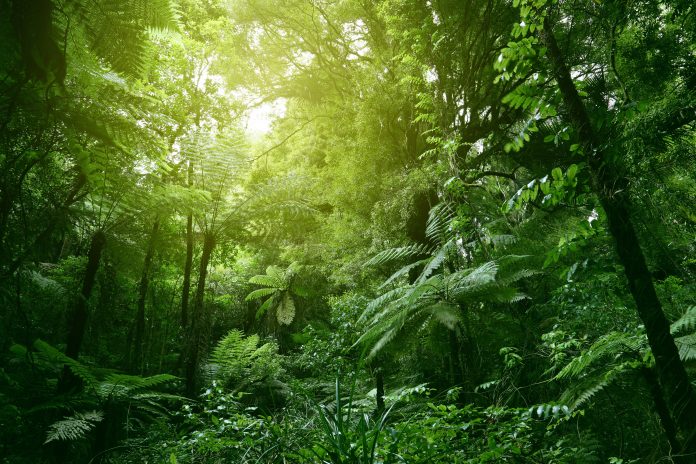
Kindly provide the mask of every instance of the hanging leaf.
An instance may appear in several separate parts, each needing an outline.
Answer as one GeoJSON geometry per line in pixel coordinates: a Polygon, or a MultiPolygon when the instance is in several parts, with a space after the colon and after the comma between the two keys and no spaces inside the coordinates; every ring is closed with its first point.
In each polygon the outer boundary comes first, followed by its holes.
{"type": "Polygon", "coordinates": [[[286,292],[283,298],[281,303],[278,307],[276,311],[277,319],[280,325],[290,325],[294,319],[295,315],[295,307],[294,302],[288,291],[286,292]]]}

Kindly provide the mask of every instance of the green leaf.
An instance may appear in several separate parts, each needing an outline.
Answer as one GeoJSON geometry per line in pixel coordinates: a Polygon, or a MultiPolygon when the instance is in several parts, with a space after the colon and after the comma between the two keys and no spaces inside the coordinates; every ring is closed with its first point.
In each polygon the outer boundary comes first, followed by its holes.
{"type": "Polygon", "coordinates": [[[245,297],[245,301],[250,301],[268,296],[274,294],[279,289],[270,287],[271,288],[263,288],[255,290],[251,292],[245,297]]]}
{"type": "Polygon", "coordinates": [[[563,174],[560,168],[557,167],[553,169],[551,174],[554,180],[562,180],[563,178],[563,174]]]}
{"type": "Polygon", "coordinates": [[[573,180],[574,179],[576,175],[578,170],[578,166],[575,164],[573,164],[568,168],[567,173],[567,177],[569,180],[573,180]]]}

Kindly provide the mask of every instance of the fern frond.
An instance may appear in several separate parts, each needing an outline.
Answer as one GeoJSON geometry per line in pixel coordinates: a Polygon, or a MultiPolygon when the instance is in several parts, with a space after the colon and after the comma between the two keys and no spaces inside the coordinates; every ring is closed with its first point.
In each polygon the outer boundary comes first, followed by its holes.
{"type": "Polygon", "coordinates": [[[135,376],[131,375],[114,373],[107,376],[100,386],[103,392],[107,392],[110,388],[114,394],[117,390],[129,395],[144,390],[160,386],[166,383],[171,383],[178,378],[169,374],[162,374],[146,377],[135,376]]]}
{"type": "Polygon", "coordinates": [[[449,227],[454,216],[454,212],[448,204],[444,202],[442,202],[430,209],[425,234],[427,238],[436,243],[442,243],[448,241],[451,237],[452,233],[449,227]]]}
{"type": "MultiPolygon", "coordinates": [[[[270,287],[268,288],[263,288],[255,290],[251,292],[245,297],[245,301],[251,301],[257,299],[263,298],[267,296],[271,295],[277,292],[277,288],[270,287]]],[[[251,282],[254,283],[256,282],[251,282]]]]}
{"type": "Polygon", "coordinates": [[[436,271],[440,267],[447,257],[449,252],[454,248],[455,244],[454,239],[450,239],[448,242],[441,246],[433,256],[426,263],[423,270],[417,279],[416,284],[422,283],[436,271]]]}
{"type": "Polygon", "coordinates": [[[406,246],[393,248],[380,252],[367,261],[364,265],[367,266],[375,266],[406,258],[419,258],[432,252],[432,247],[427,244],[420,243],[422,244],[414,244],[406,246]]]}
{"type": "Polygon", "coordinates": [[[438,322],[452,331],[461,321],[462,317],[461,311],[458,307],[446,302],[438,302],[425,308],[425,312],[438,322]]]}
{"type": "Polygon", "coordinates": [[[56,365],[62,364],[68,367],[73,374],[82,380],[86,388],[93,388],[99,383],[89,368],[78,361],[71,358],[49,344],[37,338],[33,345],[36,351],[36,356],[48,363],[56,365]]]}
{"type": "Polygon", "coordinates": [[[372,316],[375,311],[384,306],[388,303],[395,300],[399,299],[407,293],[408,289],[409,288],[399,287],[384,293],[378,297],[370,301],[360,317],[358,321],[363,321],[367,319],[372,316]]]}
{"type": "Polygon", "coordinates": [[[555,377],[556,379],[571,378],[577,377],[585,372],[590,366],[599,361],[608,358],[614,358],[627,352],[633,352],[638,353],[646,347],[646,340],[643,334],[619,332],[611,332],[597,340],[591,347],[569,362],[555,377]]]}
{"type": "Polygon", "coordinates": [[[85,438],[87,434],[95,427],[97,423],[103,420],[103,414],[97,410],[84,413],[77,413],[54,423],[50,426],[44,444],[54,441],[60,440],[67,441],[73,441],[85,438]]]}
{"type": "Polygon", "coordinates": [[[589,401],[598,393],[614,383],[626,372],[632,370],[631,363],[627,362],[618,365],[600,375],[590,375],[581,381],[575,383],[563,393],[560,399],[561,403],[569,405],[571,409],[577,409],[589,401]]]}
{"type": "Polygon", "coordinates": [[[465,269],[454,273],[448,276],[446,280],[448,290],[456,300],[465,298],[475,291],[480,289],[485,286],[494,282],[498,269],[498,265],[493,261],[489,261],[474,269],[465,269]]]}
{"type": "Polygon", "coordinates": [[[690,306],[686,311],[678,320],[671,324],[670,328],[672,335],[676,335],[683,332],[688,331],[693,331],[696,327],[696,306],[690,306]]]}
{"type": "Polygon", "coordinates": [[[274,293],[274,295],[270,297],[265,301],[263,302],[257,311],[256,316],[257,319],[259,319],[269,310],[275,305],[276,305],[276,296],[274,293]]]}
{"type": "Polygon", "coordinates": [[[679,352],[680,359],[683,361],[691,361],[696,359],[696,333],[691,334],[680,337],[676,337],[674,340],[679,352]]]}
{"type": "Polygon", "coordinates": [[[210,370],[213,377],[229,383],[243,383],[247,384],[262,380],[280,369],[277,358],[277,346],[271,343],[267,343],[259,347],[258,345],[260,340],[258,334],[245,337],[243,333],[237,330],[232,330],[218,342],[210,357],[210,362],[213,363],[210,370]]]}
{"type": "Polygon", "coordinates": [[[262,285],[276,289],[284,289],[286,284],[284,279],[269,275],[257,275],[249,278],[249,283],[258,285],[262,285]]]}

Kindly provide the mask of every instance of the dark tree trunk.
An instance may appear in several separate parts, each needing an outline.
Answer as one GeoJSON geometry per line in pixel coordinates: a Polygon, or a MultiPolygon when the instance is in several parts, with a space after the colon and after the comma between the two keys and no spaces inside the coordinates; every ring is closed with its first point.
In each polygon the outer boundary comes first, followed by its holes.
{"type": "Polygon", "coordinates": [[[78,358],[83,339],[88,315],[87,308],[87,304],[92,292],[96,276],[100,263],[102,252],[106,244],[106,237],[103,231],[97,230],[92,237],[88,254],[88,260],[85,272],[82,289],[77,299],[70,323],[69,332],[66,351],[66,355],[74,359],[78,358]]]}
{"type": "MultiPolygon", "coordinates": [[[[67,356],[74,359],[78,358],[84,335],[88,316],[87,307],[88,301],[91,295],[97,273],[100,263],[102,252],[106,244],[106,237],[103,231],[97,230],[92,237],[88,254],[88,260],[85,272],[82,289],[77,299],[69,324],[69,330],[66,351],[67,356]]],[[[76,387],[79,387],[79,379],[65,366],[58,385],[58,392],[66,392],[76,387]]]]}
{"type": "Polygon", "coordinates": [[[204,305],[205,287],[208,267],[213,250],[215,246],[215,238],[212,232],[206,232],[204,236],[204,240],[200,264],[199,274],[193,308],[191,313],[190,332],[185,368],[186,386],[186,393],[191,397],[195,394],[196,390],[197,374],[203,330],[205,326],[206,318],[204,312],[204,305]]]}
{"type": "Polygon", "coordinates": [[[375,373],[376,395],[376,407],[375,416],[378,417],[384,412],[385,408],[385,404],[384,397],[385,395],[384,378],[383,368],[377,368],[375,373]]]}
{"type": "Polygon", "coordinates": [[[575,127],[593,177],[594,189],[607,216],[609,230],[615,242],[617,252],[628,281],[629,288],[644,326],[655,361],[657,376],[673,419],[682,435],[683,453],[696,457],[696,397],[670,332],[669,324],[655,291],[654,285],[630,217],[630,202],[625,189],[625,180],[605,164],[608,160],[591,124],[587,111],[576,89],[552,31],[551,23],[547,18],[541,35],[568,114],[569,122],[575,127]]]}
{"type": "MultiPolygon", "coordinates": [[[[464,362],[461,355],[462,350],[460,341],[456,330],[448,330],[448,337],[450,353],[450,378],[449,380],[452,385],[463,387],[464,381],[464,362]]],[[[468,328],[466,332],[470,332],[468,328]]]]}
{"type": "MultiPolygon", "coordinates": [[[[188,309],[190,294],[191,274],[193,258],[193,213],[190,211],[187,217],[186,240],[186,255],[182,289],[181,312],[181,325],[184,330],[188,323],[188,309]]],[[[192,186],[193,168],[192,162],[189,162],[188,171],[188,184],[190,188],[192,186]]]]}
{"type": "Polygon", "coordinates": [[[144,261],[143,269],[138,289],[138,295],[134,342],[133,356],[131,362],[131,371],[135,373],[142,373],[144,364],[143,353],[145,322],[145,312],[146,300],[149,284],[150,274],[160,222],[156,219],[153,226],[144,261]]]}
{"type": "Polygon", "coordinates": [[[643,367],[641,373],[649,388],[654,404],[656,412],[659,418],[667,439],[673,451],[681,450],[682,447],[678,439],[676,425],[670,415],[668,407],[666,403],[655,372],[653,368],[647,367],[643,367]]]}

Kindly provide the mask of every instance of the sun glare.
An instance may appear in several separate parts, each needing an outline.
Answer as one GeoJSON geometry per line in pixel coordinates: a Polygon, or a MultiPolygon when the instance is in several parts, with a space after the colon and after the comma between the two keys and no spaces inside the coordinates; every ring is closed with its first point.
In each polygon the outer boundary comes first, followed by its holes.
{"type": "Polygon", "coordinates": [[[248,135],[253,138],[262,136],[270,131],[273,123],[275,120],[284,116],[286,109],[286,103],[285,99],[278,99],[272,102],[264,103],[250,110],[247,114],[245,125],[245,129],[248,135]]]}

